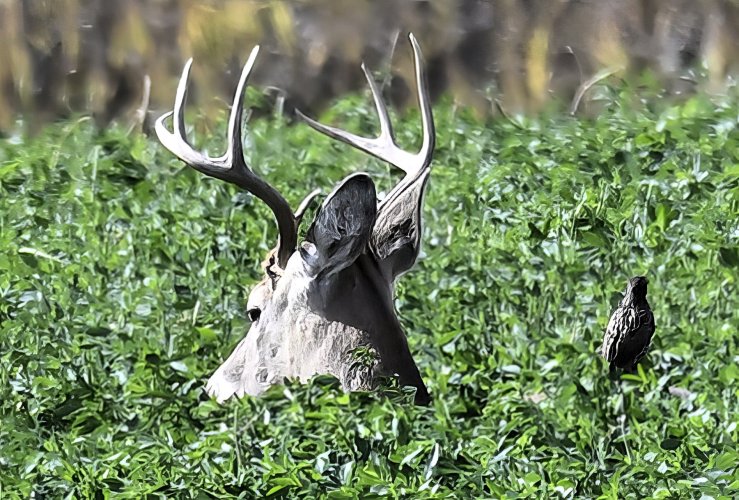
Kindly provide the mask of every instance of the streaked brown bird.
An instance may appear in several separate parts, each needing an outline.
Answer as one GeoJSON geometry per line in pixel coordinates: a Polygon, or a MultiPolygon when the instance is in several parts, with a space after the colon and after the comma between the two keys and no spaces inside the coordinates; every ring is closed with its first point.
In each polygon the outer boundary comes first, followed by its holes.
{"type": "Polygon", "coordinates": [[[655,328],[655,320],[646,297],[648,281],[645,276],[636,276],[629,280],[624,297],[615,311],[611,315],[604,337],[601,353],[608,362],[610,371],[614,372],[617,368],[634,371],[640,359],[647,354],[655,328]]]}

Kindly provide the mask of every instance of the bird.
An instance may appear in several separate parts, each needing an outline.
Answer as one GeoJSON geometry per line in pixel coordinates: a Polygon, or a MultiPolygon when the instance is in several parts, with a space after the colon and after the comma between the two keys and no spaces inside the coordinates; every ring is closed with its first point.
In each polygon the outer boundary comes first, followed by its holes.
{"type": "Polygon", "coordinates": [[[610,317],[604,336],[601,354],[609,363],[609,372],[614,373],[618,368],[631,372],[635,370],[638,363],[648,352],[655,329],[655,320],[647,299],[647,291],[648,279],[644,276],[636,276],[629,279],[623,298],[610,317]]]}

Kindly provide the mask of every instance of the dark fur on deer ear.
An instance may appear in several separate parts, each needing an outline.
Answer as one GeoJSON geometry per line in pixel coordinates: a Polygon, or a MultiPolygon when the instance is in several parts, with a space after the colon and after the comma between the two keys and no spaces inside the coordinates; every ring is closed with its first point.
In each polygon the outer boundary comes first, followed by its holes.
{"type": "Polygon", "coordinates": [[[377,210],[376,191],[372,180],[367,174],[356,174],[348,177],[329,195],[322,205],[307,233],[306,242],[299,246],[300,255],[315,275],[328,275],[339,271],[352,264],[357,257],[366,249],[375,221],[377,210]]]}

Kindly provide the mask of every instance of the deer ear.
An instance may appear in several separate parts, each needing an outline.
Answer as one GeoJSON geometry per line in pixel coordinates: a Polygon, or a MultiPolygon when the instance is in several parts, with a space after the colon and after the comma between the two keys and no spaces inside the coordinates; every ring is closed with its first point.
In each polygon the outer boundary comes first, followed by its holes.
{"type": "Polygon", "coordinates": [[[365,250],[369,241],[375,221],[377,209],[376,193],[374,183],[367,174],[356,174],[346,178],[324,201],[306,235],[306,241],[298,248],[303,261],[310,267],[314,274],[329,274],[337,272],[352,264],[357,257],[365,250]]]}
{"type": "Polygon", "coordinates": [[[421,212],[425,187],[430,171],[427,170],[424,174],[397,196],[381,204],[371,239],[370,245],[384,274],[393,281],[401,274],[409,270],[414,264],[419,253],[422,233],[422,216],[421,212]]]}

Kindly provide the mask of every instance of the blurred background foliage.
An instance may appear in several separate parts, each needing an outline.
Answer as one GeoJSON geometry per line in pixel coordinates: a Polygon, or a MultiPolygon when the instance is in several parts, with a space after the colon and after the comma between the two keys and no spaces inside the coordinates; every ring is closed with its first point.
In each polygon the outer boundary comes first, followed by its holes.
{"type": "Polygon", "coordinates": [[[401,106],[412,100],[412,68],[407,51],[394,49],[409,30],[418,36],[429,64],[430,84],[434,97],[449,91],[457,105],[470,106],[483,116],[505,109],[514,112],[538,112],[554,95],[568,103],[580,85],[605,68],[620,76],[650,72],[673,95],[701,90],[720,91],[739,67],[739,3],[735,0],[635,0],[603,1],[531,0],[458,0],[441,2],[377,0],[332,1],[174,0],[4,0],[0,2],[0,130],[9,131],[20,117],[33,128],[50,120],[80,112],[93,114],[100,125],[135,112],[141,105],[147,78],[151,81],[151,101],[145,108],[160,111],[171,105],[174,82],[188,56],[195,58],[193,75],[198,91],[191,96],[207,117],[233,89],[240,65],[255,43],[264,47],[252,81],[269,86],[275,100],[289,113],[296,106],[315,112],[339,95],[364,86],[358,66],[362,59],[383,75],[393,104],[401,106]]]}

